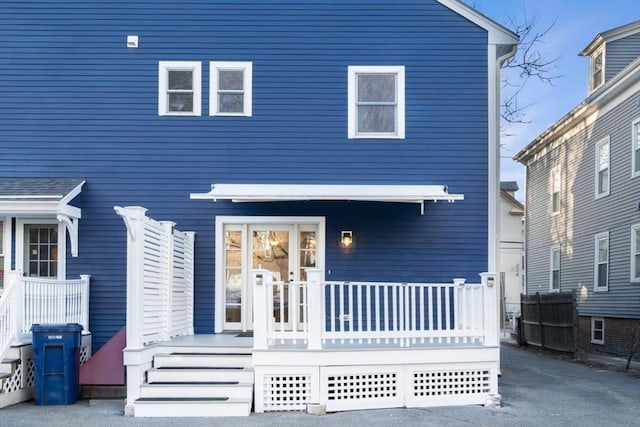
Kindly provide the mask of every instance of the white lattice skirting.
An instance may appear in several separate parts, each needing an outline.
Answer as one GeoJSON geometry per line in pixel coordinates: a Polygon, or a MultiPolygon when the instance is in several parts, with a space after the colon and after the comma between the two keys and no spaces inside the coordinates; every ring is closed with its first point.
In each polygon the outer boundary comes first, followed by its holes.
{"type": "Polygon", "coordinates": [[[497,363],[493,362],[474,363],[389,365],[372,365],[309,367],[291,367],[281,366],[255,367],[256,379],[256,412],[292,410],[305,410],[308,404],[324,404],[328,412],[365,409],[401,407],[420,407],[485,404],[497,395],[497,363]]]}
{"type": "MultiPolygon", "coordinates": [[[[0,399],[0,408],[12,405],[33,399],[35,391],[35,376],[36,374],[34,353],[31,344],[19,347],[20,357],[20,362],[16,365],[12,375],[1,382],[0,399]]],[[[80,365],[86,363],[91,354],[91,335],[83,335],[80,350],[80,365]]]]}

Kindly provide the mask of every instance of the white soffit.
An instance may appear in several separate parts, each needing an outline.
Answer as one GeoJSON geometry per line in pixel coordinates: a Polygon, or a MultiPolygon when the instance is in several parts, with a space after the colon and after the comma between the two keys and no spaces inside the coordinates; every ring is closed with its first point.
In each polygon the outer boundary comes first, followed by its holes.
{"type": "Polygon", "coordinates": [[[463,194],[449,194],[445,185],[335,185],[313,184],[213,184],[211,190],[207,193],[194,193],[190,195],[191,199],[228,200],[235,202],[266,202],[289,201],[355,201],[412,203],[421,204],[421,212],[424,213],[424,201],[445,201],[452,202],[465,199],[463,194]]]}

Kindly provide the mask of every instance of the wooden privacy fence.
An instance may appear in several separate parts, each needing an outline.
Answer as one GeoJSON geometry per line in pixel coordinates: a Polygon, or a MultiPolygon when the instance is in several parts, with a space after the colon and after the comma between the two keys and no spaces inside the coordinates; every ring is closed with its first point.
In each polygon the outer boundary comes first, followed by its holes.
{"type": "Polygon", "coordinates": [[[575,291],[568,293],[559,293],[527,295],[521,295],[521,338],[526,343],[548,349],[573,353],[577,358],[578,344],[577,303],[575,291]]]}
{"type": "Polygon", "coordinates": [[[114,207],[116,213],[122,217],[127,228],[127,348],[141,348],[150,343],[168,340],[177,335],[193,335],[193,288],[194,232],[181,232],[175,229],[175,223],[167,221],[157,221],[145,216],[146,209],[141,207],[114,207]]]}

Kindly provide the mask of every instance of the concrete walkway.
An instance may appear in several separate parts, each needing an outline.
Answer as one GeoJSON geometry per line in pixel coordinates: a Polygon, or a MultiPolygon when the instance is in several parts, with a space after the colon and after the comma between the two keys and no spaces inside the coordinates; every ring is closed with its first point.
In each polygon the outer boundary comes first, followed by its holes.
{"type": "Polygon", "coordinates": [[[110,401],[83,401],[67,406],[37,406],[30,402],[0,410],[0,426],[91,426],[177,426],[184,427],[205,425],[220,426],[345,426],[389,427],[420,426],[511,426],[638,426],[640,418],[640,380],[625,373],[590,367],[580,363],[539,354],[535,352],[506,345],[502,349],[502,376],[498,387],[502,397],[502,408],[492,409],[478,406],[420,409],[397,409],[344,412],[317,417],[303,413],[278,413],[254,414],[246,418],[221,418],[143,419],[122,416],[122,403],[110,401]]]}

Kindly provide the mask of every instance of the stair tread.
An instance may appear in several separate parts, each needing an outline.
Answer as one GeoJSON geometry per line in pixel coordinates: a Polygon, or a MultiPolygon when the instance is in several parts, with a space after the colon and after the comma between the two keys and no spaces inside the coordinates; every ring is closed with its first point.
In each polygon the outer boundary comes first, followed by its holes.
{"type": "Polygon", "coordinates": [[[21,359],[17,358],[4,358],[0,363],[5,364],[17,363],[21,361],[21,359]]]}
{"type": "Polygon", "coordinates": [[[244,371],[250,371],[254,369],[251,367],[233,367],[235,366],[227,367],[215,367],[205,366],[201,367],[197,366],[184,366],[180,367],[172,366],[166,367],[155,367],[150,369],[150,371],[175,371],[196,370],[201,372],[204,371],[212,371],[216,372],[223,371],[237,371],[235,372],[244,371]]]}
{"type": "Polygon", "coordinates": [[[223,397],[142,397],[135,400],[135,403],[145,402],[152,403],[166,403],[168,402],[185,403],[220,402],[231,403],[250,403],[250,399],[243,399],[223,397]]]}
{"type": "Polygon", "coordinates": [[[150,386],[154,387],[161,386],[188,386],[192,387],[221,386],[221,387],[228,386],[254,386],[250,383],[243,383],[239,381],[222,381],[196,382],[183,381],[183,382],[157,381],[156,382],[143,384],[143,387],[150,386]]]}

